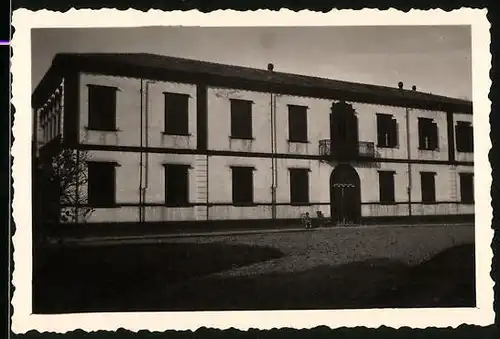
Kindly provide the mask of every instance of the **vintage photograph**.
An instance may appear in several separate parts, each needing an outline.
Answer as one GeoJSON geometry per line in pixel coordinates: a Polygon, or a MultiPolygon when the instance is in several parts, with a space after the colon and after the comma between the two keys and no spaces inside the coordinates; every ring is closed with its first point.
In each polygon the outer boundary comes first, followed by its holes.
{"type": "Polygon", "coordinates": [[[478,307],[476,273],[477,203],[476,133],[474,118],[490,112],[478,111],[473,103],[472,25],[283,26],[197,27],[168,26],[31,28],[31,72],[31,226],[32,272],[31,297],[33,315],[129,312],[335,310],[466,308],[478,307]]]}

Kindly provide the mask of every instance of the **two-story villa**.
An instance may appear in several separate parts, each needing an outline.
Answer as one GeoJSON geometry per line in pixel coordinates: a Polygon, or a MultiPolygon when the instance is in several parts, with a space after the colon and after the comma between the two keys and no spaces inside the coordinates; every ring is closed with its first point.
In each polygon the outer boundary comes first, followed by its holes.
{"type": "Polygon", "coordinates": [[[210,228],[215,221],[290,221],[306,211],[315,216],[318,211],[340,223],[441,220],[474,219],[472,102],[404,89],[401,83],[393,88],[276,72],[271,64],[265,69],[255,69],[147,54],[59,54],[33,94],[34,124],[34,139],[39,155],[48,154],[67,148],[88,154],[88,184],[77,187],[76,193],[86,198],[75,207],[89,206],[93,208],[87,223],[148,223],[195,222],[210,228]]]}

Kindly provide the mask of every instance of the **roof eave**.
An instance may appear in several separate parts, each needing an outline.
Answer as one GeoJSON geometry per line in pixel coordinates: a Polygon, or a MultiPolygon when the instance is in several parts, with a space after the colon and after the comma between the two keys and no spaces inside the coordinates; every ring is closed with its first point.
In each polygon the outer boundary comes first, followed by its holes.
{"type": "Polygon", "coordinates": [[[309,96],[334,100],[342,100],[375,104],[413,108],[419,108],[433,110],[472,114],[472,102],[458,99],[449,99],[457,102],[446,103],[436,99],[432,100],[418,98],[398,97],[327,88],[323,86],[316,86],[279,83],[267,81],[224,75],[214,75],[201,72],[182,70],[174,70],[163,67],[144,65],[131,65],[123,61],[105,60],[83,55],[57,54],[49,70],[33,93],[33,99],[37,98],[51,80],[46,78],[57,78],[68,72],[80,72],[133,77],[147,79],[197,83],[201,83],[214,86],[234,88],[242,87],[252,89],[258,89],[262,91],[285,92],[297,95],[309,96]]]}

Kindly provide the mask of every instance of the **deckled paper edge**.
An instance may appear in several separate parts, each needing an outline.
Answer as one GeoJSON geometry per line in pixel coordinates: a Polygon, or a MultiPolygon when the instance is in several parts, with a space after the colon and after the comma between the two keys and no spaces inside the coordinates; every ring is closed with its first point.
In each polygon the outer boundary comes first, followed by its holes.
{"type": "Polygon", "coordinates": [[[72,9],[64,13],[42,10],[34,12],[24,9],[14,10],[12,24],[15,30],[12,42],[13,54],[11,61],[13,104],[15,108],[13,134],[15,140],[12,147],[13,163],[13,218],[17,227],[13,239],[15,268],[13,274],[13,283],[15,290],[12,300],[13,307],[12,326],[13,333],[23,333],[33,330],[63,333],[77,329],[88,331],[127,329],[132,331],[145,330],[157,331],[174,330],[195,330],[201,327],[224,329],[233,328],[244,330],[251,328],[266,329],[286,327],[300,329],[325,325],[332,328],[361,326],[375,328],[380,326],[424,328],[429,327],[456,327],[462,324],[487,326],[494,322],[493,299],[493,281],[490,276],[493,253],[491,247],[493,232],[491,228],[492,211],[490,191],[491,183],[491,166],[488,159],[488,153],[491,148],[489,117],[491,103],[488,98],[491,84],[489,73],[491,66],[489,23],[486,17],[486,10],[464,9],[448,12],[439,9],[431,10],[413,10],[407,13],[393,9],[382,11],[375,9],[333,11],[326,13],[307,11],[294,12],[289,10],[272,11],[266,10],[239,12],[232,10],[219,10],[206,14],[195,10],[166,12],[155,10],[145,12],[131,9],[122,11],[111,9],[94,10],[88,9],[78,10],[72,9]],[[59,315],[31,315],[31,271],[32,267],[31,232],[31,209],[26,207],[31,200],[31,99],[31,28],[80,27],[189,26],[324,26],[333,24],[337,26],[374,25],[472,25],[472,41],[474,128],[481,133],[474,133],[475,150],[476,238],[476,271],[477,308],[444,309],[326,310],[292,311],[168,312],[69,314],[59,315]]]}

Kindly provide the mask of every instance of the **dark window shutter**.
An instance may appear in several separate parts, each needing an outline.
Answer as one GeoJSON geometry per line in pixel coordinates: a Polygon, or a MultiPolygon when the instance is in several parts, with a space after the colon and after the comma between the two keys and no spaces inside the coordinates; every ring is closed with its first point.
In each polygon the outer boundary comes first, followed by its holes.
{"type": "Polygon", "coordinates": [[[116,130],[116,93],[117,89],[113,87],[90,85],[88,87],[88,103],[89,105],[88,128],[95,130],[116,130]]]}
{"type": "Polygon", "coordinates": [[[116,165],[115,163],[95,162],[88,162],[88,202],[90,206],[100,207],[111,206],[115,204],[115,169],[116,165]]]}
{"type": "Polygon", "coordinates": [[[231,101],[231,137],[235,138],[248,139],[252,139],[252,102],[249,101],[232,99],[231,101]]]}
{"type": "Polygon", "coordinates": [[[185,94],[171,93],[165,93],[165,133],[175,135],[187,135],[189,130],[188,122],[189,114],[188,110],[189,104],[189,96],[185,94]]]}
{"type": "Polygon", "coordinates": [[[468,148],[469,152],[473,152],[474,148],[474,139],[473,128],[472,124],[470,124],[468,130],[469,131],[468,136],[468,148]]]}
{"type": "Polygon", "coordinates": [[[290,169],[290,200],[292,204],[305,204],[309,203],[309,169],[290,169]]]}
{"type": "Polygon", "coordinates": [[[187,165],[169,164],[165,166],[165,201],[167,205],[172,206],[185,206],[189,204],[189,181],[188,177],[189,171],[190,166],[187,165]]]}
{"type": "Polygon", "coordinates": [[[289,111],[288,110],[289,119],[289,141],[296,142],[307,142],[308,137],[307,134],[307,107],[302,106],[288,105],[289,111]]]}
{"type": "Polygon", "coordinates": [[[431,139],[430,148],[433,150],[435,150],[439,148],[438,131],[437,123],[431,122],[430,127],[431,125],[430,141],[431,139]]]}
{"type": "Polygon", "coordinates": [[[376,115],[377,125],[377,145],[382,147],[385,146],[385,132],[383,115],[382,114],[378,114],[376,115]]]}
{"type": "Polygon", "coordinates": [[[435,173],[431,172],[421,172],[421,188],[422,202],[425,203],[433,203],[436,201],[435,194],[435,173]]]}
{"type": "Polygon", "coordinates": [[[395,203],[395,198],[394,171],[379,171],[379,195],[381,203],[395,203]]]}
{"type": "Polygon", "coordinates": [[[377,145],[380,147],[397,147],[398,142],[397,120],[392,116],[394,115],[377,113],[377,145]]]}
{"type": "Polygon", "coordinates": [[[422,118],[418,118],[418,127],[419,145],[419,149],[425,149],[425,124],[426,120],[422,118]]]}
{"type": "Polygon", "coordinates": [[[459,121],[455,127],[456,135],[456,143],[458,152],[473,152],[473,129],[471,123],[467,122],[459,121]]]}
{"type": "Polygon", "coordinates": [[[248,167],[232,167],[232,188],[233,204],[238,205],[247,205],[253,203],[253,172],[254,168],[248,167]]]}
{"type": "Polygon", "coordinates": [[[426,150],[434,150],[438,149],[439,145],[438,140],[438,131],[437,124],[432,121],[434,120],[427,118],[418,118],[419,147],[419,149],[426,150]]]}
{"type": "Polygon", "coordinates": [[[463,152],[465,151],[464,142],[464,135],[463,126],[459,121],[455,127],[455,135],[457,151],[459,152],[463,152]]]}
{"type": "Polygon", "coordinates": [[[389,133],[389,146],[392,147],[396,147],[398,144],[398,127],[397,120],[393,118],[392,118],[388,121],[390,122],[389,133]]]}
{"type": "Polygon", "coordinates": [[[471,173],[460,173],[460,186],[461,202],[467,204],[472,204],[474,201],[474,191],[473,174],[471,173]]]}

